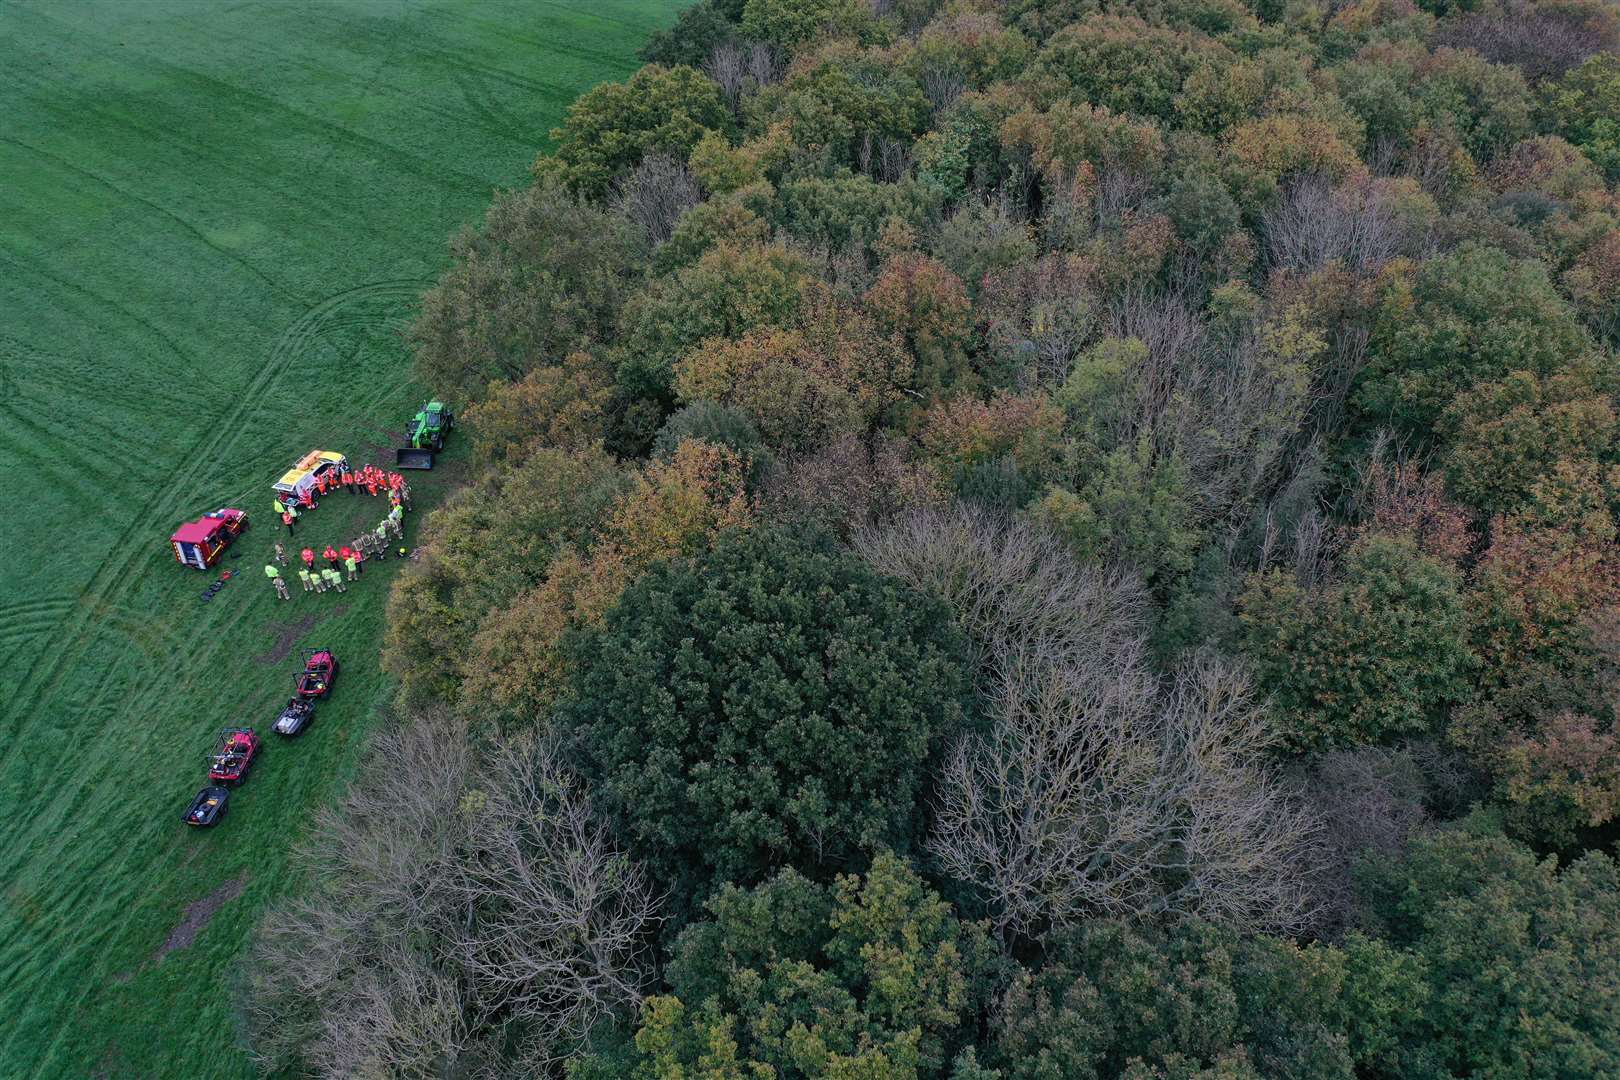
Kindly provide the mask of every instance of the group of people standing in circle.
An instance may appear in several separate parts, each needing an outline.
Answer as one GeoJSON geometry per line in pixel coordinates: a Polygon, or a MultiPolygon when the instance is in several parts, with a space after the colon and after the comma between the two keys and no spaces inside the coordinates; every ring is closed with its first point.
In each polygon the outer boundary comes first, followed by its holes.
{"type": "MultiPolygon", "coordinates": [[[[368,464],[358,470],[345,467],[320,475],[302,500],[304,508],[316,508],[318,496],[343,488],[354,494],[364,491],[374,497],[386,490],[392,509],[374,529],[366,530],[349,543],[335,546],[329,543],[319,554],[325,565],[317,566],[317,554],[313,546],[306,546],[298,553],[302,565],[296,572],[305,592],[347,591],[346,582],[359,579],[367,560],[386,560],[391,543],[398,544],[395,554],[403,559],[409,552],[403,544],[403,515],[410,507],[412,492],[404,476],[368,464]]],[[[265,565],[265,573],[281,600],[291,600],[290,589],[282,570],[288,563],[286,547],[279,541],[274,544],[272,560],[265,565]]],[[[300,514],[299,502],[278,497],[273,504],[291,536],[300,514]]]]}
{"type": "Polygon", "coordinates": [[[307,491],[297,498],[278,496],[273,503],[274,510],[280,517],[290,536],[294,534],[296,524],[304,510],[316,508],[320,497],[340,489],[347,490],[351,495],[365,492],[373,498],[386,491],[393,506],[409,509],[412,503],[409,483],[401,473],[384,470],[369,463],[357,470],[349,468],[346,464],[318,475],[307,491]]]}

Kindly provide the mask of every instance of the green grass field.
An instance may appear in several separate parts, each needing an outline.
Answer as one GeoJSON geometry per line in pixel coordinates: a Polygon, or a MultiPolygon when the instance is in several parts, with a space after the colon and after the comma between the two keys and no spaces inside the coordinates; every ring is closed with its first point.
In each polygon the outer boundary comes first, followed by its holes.
{"type": "MultiPolygon", "coordinates": [[[[217,4],[188,0],[5,0],[0,14],[0,448],[5,481],[0,532],[0,1076],[228,1077],[251,1072],[233,1029],[230,984],[259,911],[285,888],[288,847],[357,767],[357,748],[390,691],[376,667],[386,586],[398,563],[376,567],[345,594],[276,601],[260,567],[281,527],[269,515],[269,483],[313,445],[380,461],[423,390],[409,385],[399,333],[418,294],[444,263],[446,235],[480,215],[495,187],[517,185],[567,103],[591,84],[632,71],[636,46],[675,13],[676,1],[294,0],[217,4]],[[217,830],[188,830],[179,820],[216,731],[230,722],[266,726],[286,696],[300,647],[334,646],[345,671],[311,732],[295,743],[272,743],[217,830]],[[180,520],[233,503],[257,518],[228,567],[246,572],[207,604],[198,597],[210,577],[173,563],[165,539],[180,520]]],[[[298,539],[340,539],[339,521],[374,519],[387,507],[328,502],[301,524],[298,539]]],[[[455,478],[456,454],[417,487],[432,496],[455,478]]]]}

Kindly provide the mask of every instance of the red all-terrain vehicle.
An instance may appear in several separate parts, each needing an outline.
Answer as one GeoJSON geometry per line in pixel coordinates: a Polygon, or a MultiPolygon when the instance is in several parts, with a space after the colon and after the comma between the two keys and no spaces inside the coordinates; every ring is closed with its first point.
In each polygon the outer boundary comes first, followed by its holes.
{"type": "Polygon", "coordinates": [[[228,728],[221,732],[218,746],[209,761],[209,781],[218,784],[238,784],[244,779],[260,748],[260,739],[252,728],[228,728]]]}
{"type": "Polygon", "coordinates": [[[307,653],[304,670],[295,677],[295,685],[297,696],[304,698],[315,698],[326,697],[330,692],[339,670],[339,664],[334,654],[328,649],[320,649],[307,653]]]}

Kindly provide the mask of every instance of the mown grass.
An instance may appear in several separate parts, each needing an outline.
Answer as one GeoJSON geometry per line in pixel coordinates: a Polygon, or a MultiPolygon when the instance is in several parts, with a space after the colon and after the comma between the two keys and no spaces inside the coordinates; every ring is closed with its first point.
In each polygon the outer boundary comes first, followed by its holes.
{"type": "MultiPolygon", "coordinates": [[[[383,456],[423,389],[408,384],[399,333],[419,292],[444,263],[446,234],[480,214],[495,187],[524,183],[528,164],[569,101],[594,82],[628,73],[644,35],[672,18],[677,1],[291,0],[208,6],[187,0],[13,0],[0,7],[0,313],[0,689],[0,1076],[232,1077],[251,1072],[233,1030],[229,987],[260,910],[286,887],[288,848],[357,767],[357,749],[390,691],[376,665],[390,562],[344,594],[276,602],[259,568],[279,528],[269,518],[268,484],[304,449],[331,446],[360,461],[383,456]],[[272,746],[215,831],[188,831],[178,816],[203,779],[202,759],[217,728],[236,721],[265,726],[285,697],[299,649],[319,643],[339,650],[345,672],[308,736],[272,746]],[[209,578],[171,562],[164,541],[177,522],[226,503],[246,506],[258,521],[228,565],[246,572],[207,604],[197,598],[209,578]],[[188,904],[232,893],[185,948],[163,951],[188,904]]],[[[339,539],[338,518],[373,519],[385,507],[337,502],[308,517],[298,539],[339,539]]],[[[455,477],[456,453],[418,487],[431,500],[455,477]]]]}

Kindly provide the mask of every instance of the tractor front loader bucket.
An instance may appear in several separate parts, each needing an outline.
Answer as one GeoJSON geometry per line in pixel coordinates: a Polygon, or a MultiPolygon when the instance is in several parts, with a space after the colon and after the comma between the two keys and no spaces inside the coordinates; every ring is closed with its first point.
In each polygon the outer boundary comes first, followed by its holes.
{"type": "Polygon", "coordinates": [[[424,448],[420,449],[407,447],[396,449],[396,467],[402,469],[416,469],[427,470],[433,468],[435,454],[433,450],[424,448]]]}

